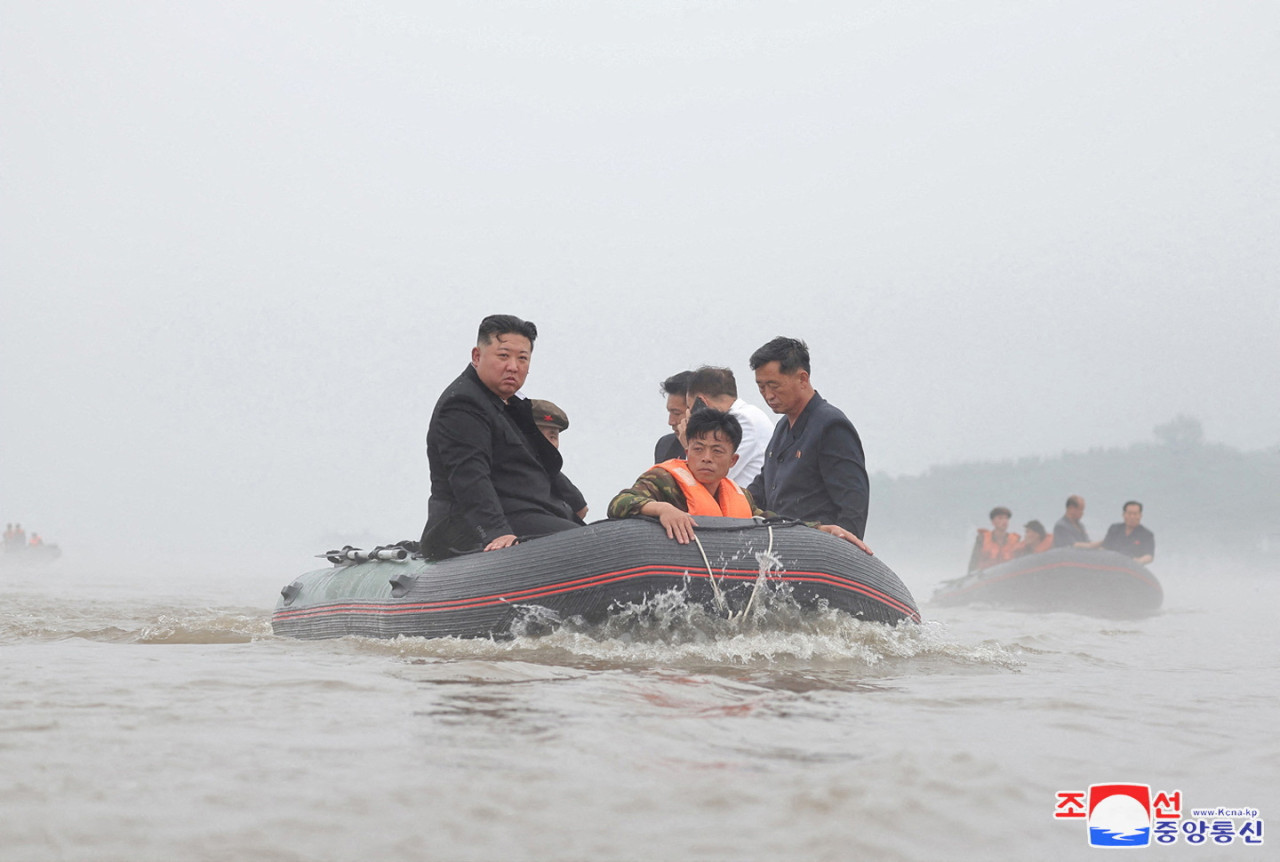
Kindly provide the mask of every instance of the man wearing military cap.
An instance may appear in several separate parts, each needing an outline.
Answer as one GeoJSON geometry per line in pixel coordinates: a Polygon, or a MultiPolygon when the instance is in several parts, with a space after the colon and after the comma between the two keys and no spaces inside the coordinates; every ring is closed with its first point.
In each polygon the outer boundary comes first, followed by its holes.
{"type": "Polygon", "coordinates": [[[552,402],[544,399],[531,399],[531,405],[534,422],[550,443],[559,448],[559,432],[569,429],[569,421],[565,412],[552,402]]]}
{"type": "MultiPolygon", "coordinates": [[[[566,413],[551,401],[540,399],[531,399],[531,408],[534,422],[538,429],[555,448],[559,449],[559,433],[569,428],[569,421],[566,413]]],[[[562,472],[556,479],[556,492],[570,504],[578,518],[585,519],[588,508],[584,496],[562,472]]]]}

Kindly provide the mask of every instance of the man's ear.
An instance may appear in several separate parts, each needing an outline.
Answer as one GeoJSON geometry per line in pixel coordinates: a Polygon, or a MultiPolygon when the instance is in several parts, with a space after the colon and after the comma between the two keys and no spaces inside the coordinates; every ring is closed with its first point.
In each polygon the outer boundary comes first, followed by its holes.
{"type": "Polygon", "coordinates": [[[480,356],[480,350],[478,346],[473,347],[471,355],[471,365],[474,367],[478,367],[478,363],[480,356]]]}
{"type": "Polygon", "coordinates": [[[799,380],[802,384],[806,385],[810,383],[810,375],[808,371],[803,369],[800,369],[797,374],[799,380]]]}
{"type": "Polygon", "coordinates": [[[738,461],[740,457],[739,453],[735,452],[732,457],[731,463],[731,467],[735,465],[738,461]]]}

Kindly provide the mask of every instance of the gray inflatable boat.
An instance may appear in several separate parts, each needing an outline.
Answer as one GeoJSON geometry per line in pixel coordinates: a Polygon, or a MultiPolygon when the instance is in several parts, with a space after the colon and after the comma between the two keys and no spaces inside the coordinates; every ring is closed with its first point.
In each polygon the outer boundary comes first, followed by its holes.
{"type": "Polygon", "coordinates": [[[670,590],[684,590],[686,601],[699,603],[712,612],[730,616],[748,613],[764,592],[786,591],[802,609],[833,608],[866,620],[890,624],[921,620],[915,601],[901,580],[880,560],[835,537],[794,522],[765,523],[749,520],[699,517],[696,542],[684,546],[668,538],[660,525],[648,519],[609,521],[524,542],[510,548],[434,562],[413,558],[398,549],[373,555],[404,558],[363,560],[359,553],[336,554],[334,567],[305,574],[284,588],[271,618],[275,634],[301,638],[366,637],[506,637],[515,623],[532,613],[551,621],[578,618],[588,623],[599,623],[617,609],[645,601],[670,590]]]}

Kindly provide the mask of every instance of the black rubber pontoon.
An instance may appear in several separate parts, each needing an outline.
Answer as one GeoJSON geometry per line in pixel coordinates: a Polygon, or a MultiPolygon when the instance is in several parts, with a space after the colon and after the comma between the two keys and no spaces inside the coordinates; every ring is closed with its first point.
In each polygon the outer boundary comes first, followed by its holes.
{"type": "Polygon", "coordinates": [[[1150,615],[1159,610],[1164,596],[1161,585],[1151,572],[1131,558],[1111,551],[1059,548],[1018,558],[943,584],[930,601],[940,605],[984,603],[1031,611],[1066,611],[1094,616],[1122,618],[1150,615]]]}
{"type": "Polygon", "coordinates": [[[526,542],[512,548],[431,563],[420,560],[357,562],[303,575],[283,590],[271,620],[276,634],[302,638],[423,636],[498,637],[509,636],[513,624],[535,609],[545,620],[578,617],[589,623],[601,622],[615,609],[675,589],[686,590],[687,600],[727,614],[741,612],[751,602],[762,567],[757,554],[771,550],[782,570],[771,572],[763,589],[775,590],[785,584],[801,608],[831,607],[876,622],[919,621],[919,612],[909,591],[887,565],[842,540],[793,522],[768,526],[745,520],[699,517],[698,543],[682,545],[668,538],[660,525],[648,519],[608,521],[526,542]]]}

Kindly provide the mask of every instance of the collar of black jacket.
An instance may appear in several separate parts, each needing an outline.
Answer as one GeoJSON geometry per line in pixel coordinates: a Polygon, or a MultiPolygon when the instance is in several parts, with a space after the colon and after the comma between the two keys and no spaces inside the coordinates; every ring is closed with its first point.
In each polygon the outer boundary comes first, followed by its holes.
{"type": "Polygon", "coordinates": [[[472,382],[501,409],[507,403],[499,396],[486,386],[479,377],[474,366],[468,364],[462,373],[472,382]]]}
{"type": "Polygon", "coordinates": [[[819,405],[825,403],[825,399],[815,390],[813,395],[793,425],[791,425],[792,436],[796,438],[800,437],[807,426],[808,422],[816,410],[819,405]]]}
{"type": "Polygon", "coordinates": [[[563,459],[559,452],[544,436],[533,421],[531,403],[529,399],[514,395],[505,402],[482,383],[473,366],[467,365],[463,375],[470,381],[486,396],[497,411],[520,432],[529,451],[549,475],[553,476],[562,469],[563,459]]]}

